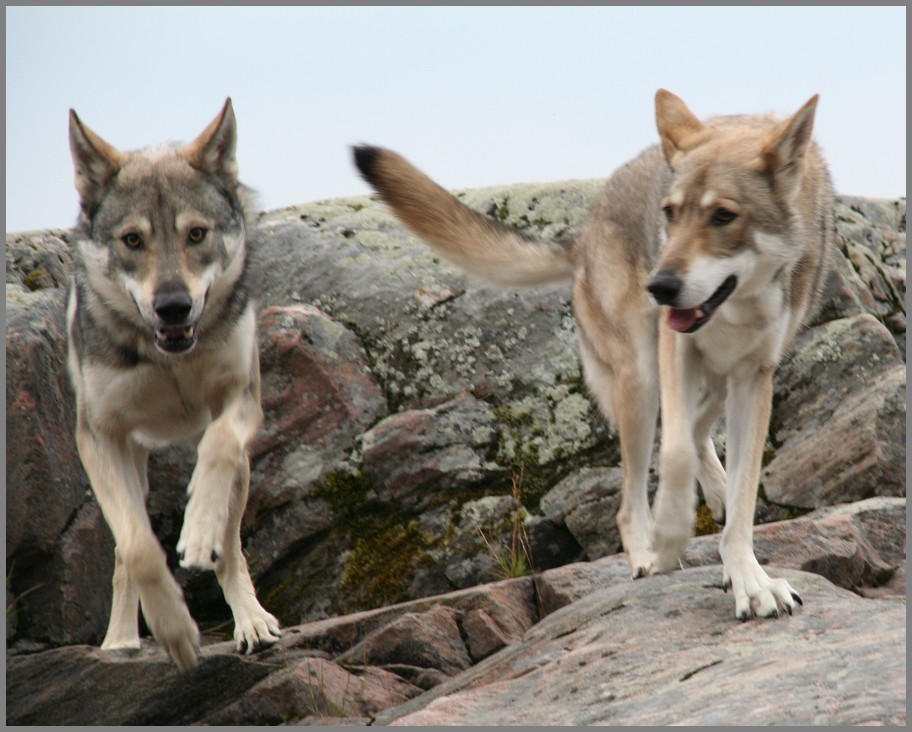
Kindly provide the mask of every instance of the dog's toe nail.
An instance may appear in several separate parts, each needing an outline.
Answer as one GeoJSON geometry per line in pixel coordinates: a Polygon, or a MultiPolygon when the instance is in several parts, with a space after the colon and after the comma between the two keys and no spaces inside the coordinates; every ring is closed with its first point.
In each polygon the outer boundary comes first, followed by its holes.
{"type": "Polygon", "coordinates": [[[211,560],[213,564],[217,563],[221,557],[220,553],[216,550],[212,550],[211,555],[211,560]]]}
{"type": "Polygon", "coordinates": [[[795,591],[791,591],[791,595],[794,601],[798,603],[799,605],[803,605],[803,602],[800,596],[795,591]]]}

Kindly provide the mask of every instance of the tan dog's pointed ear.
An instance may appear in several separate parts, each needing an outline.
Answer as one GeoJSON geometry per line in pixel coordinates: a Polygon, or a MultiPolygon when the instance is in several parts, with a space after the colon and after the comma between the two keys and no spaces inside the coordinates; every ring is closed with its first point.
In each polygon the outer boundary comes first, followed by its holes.
{"type": "Polygon", "coordinates": [[[775,183],[782,189],[788,191],[795,190],[800,182],[805,166],[805,155],[811,143],[816,107],[820,95],[815,95],[807,102],[793,116],[781,123],[765,142],[761,152],[761,163],[762,171],[773,177],[775,183]]]}
{"type": "Polygon", "coordinates": [[[656,94],[655,102],[656,110],[656,122],[662,145],[663,153],[669,165],[673,165],[675,159],[705,141],[708,136],[708,130],[679,97],[663,89],[659,89],[656,94]]]}
{"type": "Polygon", "coordinates": [[[69,141],[75,172],[75,186],[83,202],[88,204],[97,199],[100,189],[122,166],[125,155],[108,143],[82,123],[75,111],[71,109],[69,115],[69,141]]]}
{"type": "Polygon", "coordinates": [[[231,99],[227,98],[223,109],[213,122],[186,148],[185,153],[193,167],[220,177],[226,177],[234,184],[237,180],[238,168],[235,155],[237,135],[236,122],[231,99]]]}

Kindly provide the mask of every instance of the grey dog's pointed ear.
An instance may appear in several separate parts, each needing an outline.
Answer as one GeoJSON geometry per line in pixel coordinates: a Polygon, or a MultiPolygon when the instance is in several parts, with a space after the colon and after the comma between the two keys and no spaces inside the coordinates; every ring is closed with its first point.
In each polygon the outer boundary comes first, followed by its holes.
{"type": "Polygon", "coordinates": [[[230,97],[228,98],[221,112],[211,124],[184,150],[191,165],[198,169],[236,182],[238,170],[235,153],[237,136],[235,117],[230,97]]]}
{"type": "Polygon", "coordinates": [[[663,152],[667,162],[672,166],[675,159],[705,141],[709,135],[709,131],[680,98],[664,89],[659,89],[656,94],[655,102],[656,110],[656,122],[662,145],[663,152]]]}
{"type": "Polygon", "coordinates": [[[82,201],[89,202],[95,199],[99,190],[120,168],[124,160],[124,154],[108,143],[82,123],[75,111],[71,109],[69,115],[69,141],[75,172],[75,185],[82,201]]]}

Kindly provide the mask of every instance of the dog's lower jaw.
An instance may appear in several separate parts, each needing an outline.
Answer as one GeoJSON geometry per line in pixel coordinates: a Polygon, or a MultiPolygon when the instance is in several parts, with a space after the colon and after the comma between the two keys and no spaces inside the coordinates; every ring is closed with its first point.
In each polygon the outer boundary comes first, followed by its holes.
{"type": "Polygon", "coordinates": [[[197,342],[197,334],[195,326],[184,326],[180,327],[170,327],[154,329],[154,339],[156,347],[163,353],[173,355],[186,353],[192,350],[195,346],[197,342]]]}

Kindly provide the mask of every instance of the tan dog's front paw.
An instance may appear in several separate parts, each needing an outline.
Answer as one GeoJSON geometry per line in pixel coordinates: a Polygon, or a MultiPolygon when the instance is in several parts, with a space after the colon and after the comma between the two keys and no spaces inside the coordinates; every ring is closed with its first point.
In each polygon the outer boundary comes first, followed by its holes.
{"type": "Polygon", "coordinates": [[[769,577],[752,555],[744,559],[724,563],[723,576],[723,585],[726,590],[732,589],[735,599],[735,615],[738,620],[745,621],[753,617],[777,617],[783,613],[792,614],[797,605],[804,605],[800,595],[783,579],[774,579],[769,577]]]}

